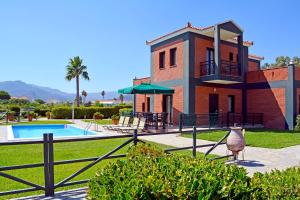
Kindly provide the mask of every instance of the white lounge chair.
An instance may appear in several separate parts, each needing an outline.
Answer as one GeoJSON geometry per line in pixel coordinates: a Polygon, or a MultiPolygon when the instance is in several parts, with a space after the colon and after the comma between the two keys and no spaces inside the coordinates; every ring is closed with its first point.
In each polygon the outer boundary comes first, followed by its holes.
{"type": "Polygon", "coordinates": [[[125,117],[124,116],[120,116],[119,121],[117,125],[107,125],[103,126],[103,128],[108,129],[115,127],[122,127],[124,123],[125,119],[125,117]]]}
{"type": "Polygon", "coordinates": [[[136,130],[140,131],[144,130],[146,122],[146,119],[144,118],[140,118],[137,125],[132,125],[134,126],[121,128],[119,130],[124,133],[124,132],[128,133],[128,132],[136,130]]]}
{"type": "Polygon", "coordinates": [[[130,122],[130,117],[125,117],[123,124],[120,126],[118,125],[109,127],[108,129],[111,130],[118,130],[120,128],[124,128],[129,126],[130,122]]]}

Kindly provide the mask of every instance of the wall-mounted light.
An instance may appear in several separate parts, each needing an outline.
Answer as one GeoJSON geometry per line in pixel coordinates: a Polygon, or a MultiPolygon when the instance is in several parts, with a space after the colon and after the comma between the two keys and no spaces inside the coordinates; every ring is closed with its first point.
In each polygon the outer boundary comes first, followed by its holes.
{"type": "Polygon", "coordinates": [[[215,87],[213,90],[215,94],[217,90],[217,89],[215,87]]]}

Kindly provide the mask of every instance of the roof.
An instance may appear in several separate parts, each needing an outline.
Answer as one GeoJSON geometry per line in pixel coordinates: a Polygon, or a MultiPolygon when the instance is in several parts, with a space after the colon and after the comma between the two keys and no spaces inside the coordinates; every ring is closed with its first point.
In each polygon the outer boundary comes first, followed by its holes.
{"type": "Polygon", "coordinates": [[[248,58],[255,60],[261,61],[264,60],[264,57],[252,54],[250,54],[249,53],[248,58]]]}
{"type": "MultiPolygon", "coordinates": [[[[212,26],[202,27],[204,28],[192,26],[192,25],[189,21],[185,27],[184,27],[167,34],[164,35],[150,41],[146,41],[146,44],[149,45],[153,45],[168,38],[169,37],[175,36],[179,34],[181,34],[187,32],[194,32],[199,34],[203,34],[210,29],[214,30],[214,26],[212,26]]],[[[248,47],[253,45],[253,42],[251,41],[245,41],[243,42],[244,46],[248,46],[248,47]]],[[[237,38],[233,38],[232,40],[228,40],[228,41],[233,43],[237,43],[237,38]]],[[[235,26],[239,27],[237,24],[232,21],[225,21],[227,22],[218,23],[221,24],[229,22],[232,22],[235,26]]]]}

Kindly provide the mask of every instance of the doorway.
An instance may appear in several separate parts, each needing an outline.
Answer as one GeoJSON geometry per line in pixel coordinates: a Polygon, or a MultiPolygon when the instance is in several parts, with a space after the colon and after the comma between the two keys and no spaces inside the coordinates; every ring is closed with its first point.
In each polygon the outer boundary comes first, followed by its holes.
{"type": "Polygon", "coordinates": [[[167,113],[167,123],[172,123],[172,113],[173,111],[172,106],[173,108],[172,103],[172,95],[163,95],[162,110],[162,112],[167,113]]]}
{"type": "Polygon", "coordinates": [[[219,102],[219,95],[217,94],[209,94],[209,122],[210,126],[216,126],[218,123],[218,118],[219,102]]]}

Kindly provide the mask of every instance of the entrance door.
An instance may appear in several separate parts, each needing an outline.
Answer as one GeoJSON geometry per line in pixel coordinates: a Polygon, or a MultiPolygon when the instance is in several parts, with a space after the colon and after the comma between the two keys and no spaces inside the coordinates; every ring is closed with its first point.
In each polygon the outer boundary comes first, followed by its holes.
{"type": "Polygon", "coordinates": [[[167,114],[167,123],[171,123],[172,121],[172,96],[170,95],[163,95],[163,104],[162,108],[163,106],[162,112],[168,113],[167,114]]]}
{"type": "Polygon", "coordinates": [[[218,123],[218,113],[219,107],[218,109],[219,98],[218,94],[209,94],[209,120],[210,126],[216,126],[218,123]]]}
{"type": "Polygon", "coordinates": [[[147,106],[145,107],[147,107],[146,112],[150,112],[150,97],[147,97],[147,101],[145,102],[147,102],[147,106]]]}

